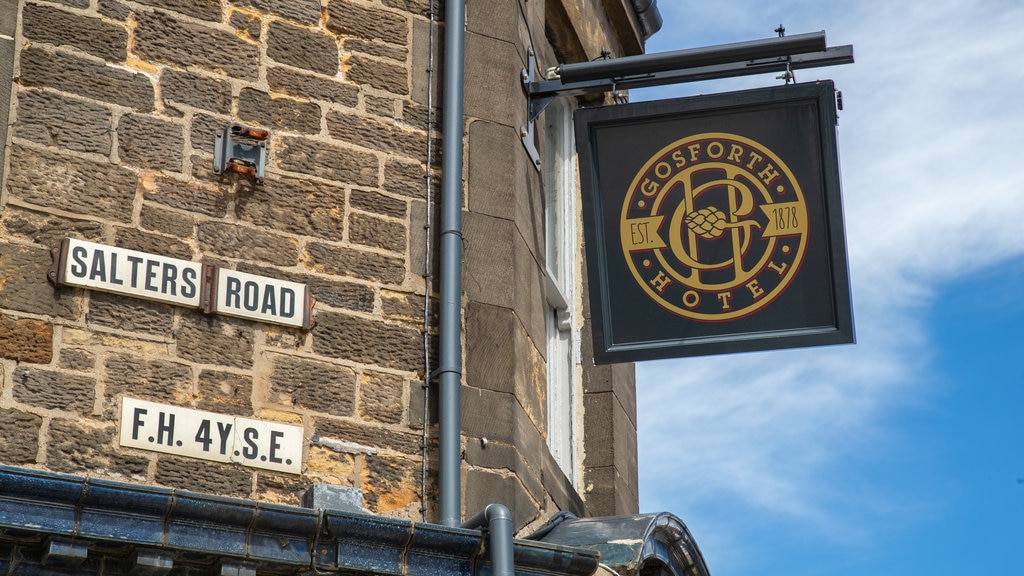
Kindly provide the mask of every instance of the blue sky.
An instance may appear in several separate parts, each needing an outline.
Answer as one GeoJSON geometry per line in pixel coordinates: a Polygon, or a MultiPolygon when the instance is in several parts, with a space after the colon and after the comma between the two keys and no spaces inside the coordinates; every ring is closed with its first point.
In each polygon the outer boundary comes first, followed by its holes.
{"type": "MultiPolygon", "coordinates": [[[[854,44],[856,64],[796,72],[798,82],[831,77],[845,96],[838,130],[857,344],[637,364],[641,510],[674,512],[692,529],[714,576],[762,575],[1024,575],[1024,269],[1024,3],[1017,0],[780,0],[776,2],[661,0],[664,28],[648,42],[648,53],[769,37],[781,22],[790,34],[825,30],[830,45],[854,44]]],[[[634,101],[771,85],[782,82],[767,76],[632,91],[634,101]]]]}

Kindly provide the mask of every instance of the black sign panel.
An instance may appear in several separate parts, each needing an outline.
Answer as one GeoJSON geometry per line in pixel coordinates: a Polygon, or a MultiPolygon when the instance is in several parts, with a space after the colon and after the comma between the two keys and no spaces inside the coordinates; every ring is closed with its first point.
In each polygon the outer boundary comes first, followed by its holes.
{"type": "Polygon", "coordinates": [[[618,362],[854,342],[836,143],[834,85],[829,81],[706,96],[578,110],[575,123],[581,178],[596,363],[618,362]]]}

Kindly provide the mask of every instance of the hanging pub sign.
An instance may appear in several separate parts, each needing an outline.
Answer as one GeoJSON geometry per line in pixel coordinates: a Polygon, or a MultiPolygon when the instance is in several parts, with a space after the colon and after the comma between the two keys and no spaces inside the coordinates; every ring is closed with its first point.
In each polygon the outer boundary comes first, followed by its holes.
{"type": "Polygon", "coordinates": [[[300,283],[260,276],[220,267],[66,237],[51,250],[53,265],[47,275],[55,287],[72,286],[124,295],[197,309],[209,314],[221,314],[310,330],[313,324],[312,309],[316,301],[308,286],[300,283]]]}
{"type": "Polygon", "coordinates": [[[854,342],[836,139],[835,89],[831,80],[715,95],[577,110],[575,124],[580,168],[596,364],[854,342]]]}

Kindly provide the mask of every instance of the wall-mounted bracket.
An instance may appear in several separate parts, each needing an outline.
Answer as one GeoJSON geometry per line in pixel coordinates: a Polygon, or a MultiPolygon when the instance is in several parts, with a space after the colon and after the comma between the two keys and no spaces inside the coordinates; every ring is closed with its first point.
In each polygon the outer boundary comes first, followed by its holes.
{"type": "Polygon", "coordinates": [[[528,100],[528,126],[531,130],[533,123],[555,97],[566,95],[577,96],[631,89],[778,72],[854,63],[852,45],[827,47],[824,32],[817,32],[660,53],[645,54],[588,62],[565,64],[558,67],[556,77],[537,82],[533,81],[535,58],[532,46],[528,53],[529,66],[522,74],[524,87],[528,100]]]}
{"type": "MultiPolygon", "coordinates": [[[[527,66],[521,72],[521,78],[522,84],[527,93],[529,112],[526,125],[520,127],[520,135],[522,143],[536,170],[541,171],[541,164],[539,152],[536,145],[536,138],[535,121],[540,112],[533,113],[534,102],[529,93],[529,87],[532,83],[536,70],[536,57],[534,48],[530,45],[527,56],[528,61],[527,66]]],[[[544,103],[544,107],[554,98],[553,94],[544,103]]]]}
{"type": "Polygon", "coordinates": [[[266,140],[270,134],[267,130],[234,124],[224,129],[223,133],[215,135],[214,165],[213,170],[216,175],[230,172],[241,174],[249,178],[256,184],[264,184],[267,151],[266,150],[266,140]]]}

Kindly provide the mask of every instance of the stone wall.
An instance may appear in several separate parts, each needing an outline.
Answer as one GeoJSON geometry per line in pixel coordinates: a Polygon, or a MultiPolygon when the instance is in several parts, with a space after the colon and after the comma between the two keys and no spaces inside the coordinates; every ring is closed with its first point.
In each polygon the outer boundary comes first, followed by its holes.
{"type": "MultiPolygon", "coordinates": [[[[521,128],[527,124],[527,99],[523,91],[509,85],[527,67],[529,47],[536,51],[538,75],[557,64],[599,58],[603,48],[618,56],[634,54],[643,46],[633,28],[614,17],[625,16],[629,0],[608,0],[587,2],[478,0],[467,3],[466,69],[467,181],[469,192],[464,216],[465,262],[466,389],[462,396],[468,482],[494,487],[487,491],[466,493],[466,509],[479,509],[491,493],[500,493],[520,523],[548,516],[550,510],[559,509],[590,515],[630,514],[638,512],[635,395],[632,365],[595,368],[587,355],[589,323],[584,324],[582,380],[576,388],[582,440],[577,484],[572,486],[546,449],[547,438],[544,211],[543,175],[535,169],[521,142],[521,128]],[[618,25],[630,28],[624,35],[618,25]]],[[[543,154],[544,117],[535,122],[538,143],[543,154]]],[[[587,318],[585,297],[577,317],[587,318]]]]}
{"type": "MultiPolygon", "coordinates": [[[[361,488],[367,511],[422,520],[422,459],[425,279],[429,2],[425,0],[3,0],[16,6],[13,82],[0,207],[0,462],[293,504],[313,482],[361,488]],[[316,326],[309,332],[78,288],[54,288],[46,281],[52,247],[65,236],[305,283],[316,297],[316,326]],[[119,447],[119,399],[126,396],[197,409],[302,425],[308,442],[301,476],[119,447]],[[267,177],[263,185],[213,171],[214,136],[235,122],[269,129],[267,177]]],[[[635,461],[635,413],[624,444],[600,440],[587,448],[591,489],[569,486],[544,448],[544,338],[539,293],[542,246],[539,180],[517,139],[527,103],[518,82],[530,41],[537,42],[545,66],[559,58],[546,39],[544,1],[478,0],[468,3],[467,33],[465,325],[466,329],[464,506],[467,515],[490,501],[503,501],[516,511],[517,528],[541,521],[559,509],[607,513],[635,509],[635,487],[600,480],[635,461]],[[505,362],[487,362],[493,347],[505,362]]],[[[433,509],[436,445],[430,444],[426,501],[433,509]]],[[[614,403],[630,407],[631,367],[617,396],[614,403]]],[[[608,26],[589,33],[580,46],[598,45],[608,26]]],[[[592,390],[610,394],[611,383],[592,390]]]]}

